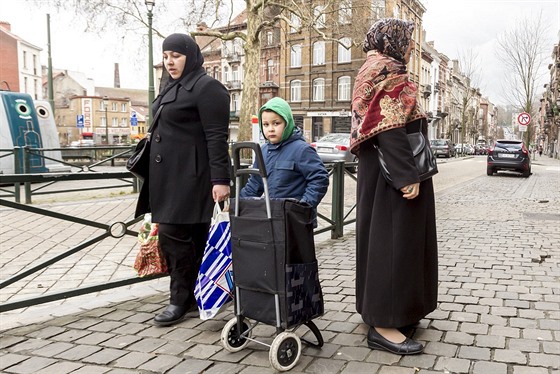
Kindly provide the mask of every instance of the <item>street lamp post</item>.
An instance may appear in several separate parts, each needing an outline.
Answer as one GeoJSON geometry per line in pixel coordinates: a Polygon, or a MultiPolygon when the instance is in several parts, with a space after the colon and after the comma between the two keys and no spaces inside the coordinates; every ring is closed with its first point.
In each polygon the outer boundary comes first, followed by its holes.
{"type": "Polygon", "coordinates": [[[108,121],[108,117],[107,112],[108,110],[109,98],[106,96],[103,97],[103,102],[105,113],[105,142],[108,146],[109,142],[108,121]]]}
{"type": "Polygon", "coordinates": [[[149,83],[148,92],[149,121],[153,120],[152,119],[152,103],[154,99],[155,93],[154,83],[153,68],[153,56],[152,33],[152,19],[153,15],[152,11],[155,4],[155,0],[145,0],[145,4],[147,8],[148,24],[148,45],[149,53],[148,58],[149,70],[148,85],[149,83]]]}

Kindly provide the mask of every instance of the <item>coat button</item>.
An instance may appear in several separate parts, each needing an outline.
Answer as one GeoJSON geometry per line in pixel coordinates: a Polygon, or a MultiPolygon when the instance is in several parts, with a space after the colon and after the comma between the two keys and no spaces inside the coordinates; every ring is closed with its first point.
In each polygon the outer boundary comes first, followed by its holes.
{"type": "Polygon", "coordinates": [[[155,162],[159,163],[163,160],[162,159],[161,155],[157,154],[159,155],[156,155],[155,160],[154,158],[155,162]]]}
{"type": "Polygon", "coordinates": [[[158,144],[161,140],[161,138],[159,134],[156,134],[155,139],[154,137],[155,142],[158,142],[158,144]]]}

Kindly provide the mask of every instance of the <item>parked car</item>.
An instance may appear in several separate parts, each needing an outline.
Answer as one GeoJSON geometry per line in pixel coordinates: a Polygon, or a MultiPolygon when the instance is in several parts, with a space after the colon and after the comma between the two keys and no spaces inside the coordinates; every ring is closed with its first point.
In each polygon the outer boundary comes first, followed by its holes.
{"type": "Polygon", "coordinates": [[[474,153],[474,148],[471,144],[465,143],[460,143],[455,145],[455,153],[459,154],[468,155],[473,155],[474,153]]]}
{"type": "MultiPolygon", "coordinates": [[[[324,163],[334,162],[340,160],[347,162],[357,162],[357,157],[350,152],[350,134],[344,133],[331,133],[321,138],[317,141],[310,144],[316,149],[319,156],[324,163]]],[[[357,171],[357,167],[348,167],[348,170],[354,173],[357,171]]]]}
{"type": "Polygon", "coordinates": [[[455,155],[455,147],[449,139],[431,139],[430,142],[431,147],[436,157],[443,156],[447,158],[454,157],[455,155]]]}
{"type": "Polygon", "coordinates": [[[487,162],[487,175],[491,176],[499,170],[507,170],[522,173],[523,177],[529,177],[531,173],[531,161],[529,153],[522,140],[497,140],[492,148],[488,151],[487,162]]]}

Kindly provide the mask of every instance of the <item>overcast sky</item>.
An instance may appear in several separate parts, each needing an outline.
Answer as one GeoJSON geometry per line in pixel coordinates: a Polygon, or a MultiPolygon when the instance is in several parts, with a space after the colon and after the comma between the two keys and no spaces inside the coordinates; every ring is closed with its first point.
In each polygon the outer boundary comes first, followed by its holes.
{"type": "MultiPolygon", "coordinates": [[[[551,52],[554,44],[559,42],[560,23],[560,0],[422,0],[427,9],[423,19],[423,26],[426,31],[426,39],[435,41],[435,48],[451,58],[458,58],[460,52],[471,49],[480,57],[482,74],[481,85],[483,94],[496,104],[504,104],[504,99],[500,94],[503,88],[501,83],[505,76],[501,64],[496,57],[496,40],[504,32],[513,28],[518,21],[524,17],[536,17],[542,12],[543,17],[549,28],[546,38],[551,52]]],[[[95,80],[96,86],[113,86],[113,69],[115,61],[120,64],[121,87],[138,88],[147,88],[147,66],[145,45],[140,45],[140,39],[135,41],[130,38],[122,40],[113,35],[102,36],[84,33],[83,21],[70,14],[59,14],[51,10],[51,31],[53,62],[54,67],[83,72],[95,80]]],[[[31,7],[27,2],[19,0],[0,0],[0,20],[11,22],[12,32],[42,49],[42,63],[47,64],[47,37],[46,14],[48,10],[44,8],[31,7]]],[[[544,71],[551,60],[547,59],[543,66],[544,71]]],[[[159,51],[159,40],[154,47],[159,51]]],[[[158,61],[158,54],[154,54],[154,60],[158,61]]],[[[157,1],[154,13],[158,12],[157,1]]],[[[543,88],[541,82],[539,91],[543,88]]]]}

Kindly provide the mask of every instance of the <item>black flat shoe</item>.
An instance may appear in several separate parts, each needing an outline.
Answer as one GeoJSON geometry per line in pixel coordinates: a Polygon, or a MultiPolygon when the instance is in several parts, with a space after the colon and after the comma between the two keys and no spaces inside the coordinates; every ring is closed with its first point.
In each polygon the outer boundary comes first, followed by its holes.
{"type": "Polygon", "coordinates": [[[169,305],[162,313],[154,317],[154,321],[157,326],[170,326],[177,323],[182,321],[189,310],[188,307],[173,305],[169,305]]]}
{"type": "Polygon", "coordinates": [[[423,345],[407,337],[403,342],[399,343],[394,343],[388,340],[381,335],[376,331],[374,327],[370,327],[367,335],[367,339],[368,347],[372,349],[376,349],[383,350],[396,354],[401,355],[410,355],[417,354],[421,353],[424,349],[423,345]]]}
{"type": "Polygon", "coordinates": [[[412,324],[397,328],[402,334],[411,339],[415,331],[419,324],[419,322],[417,322],[412,324]]]}

